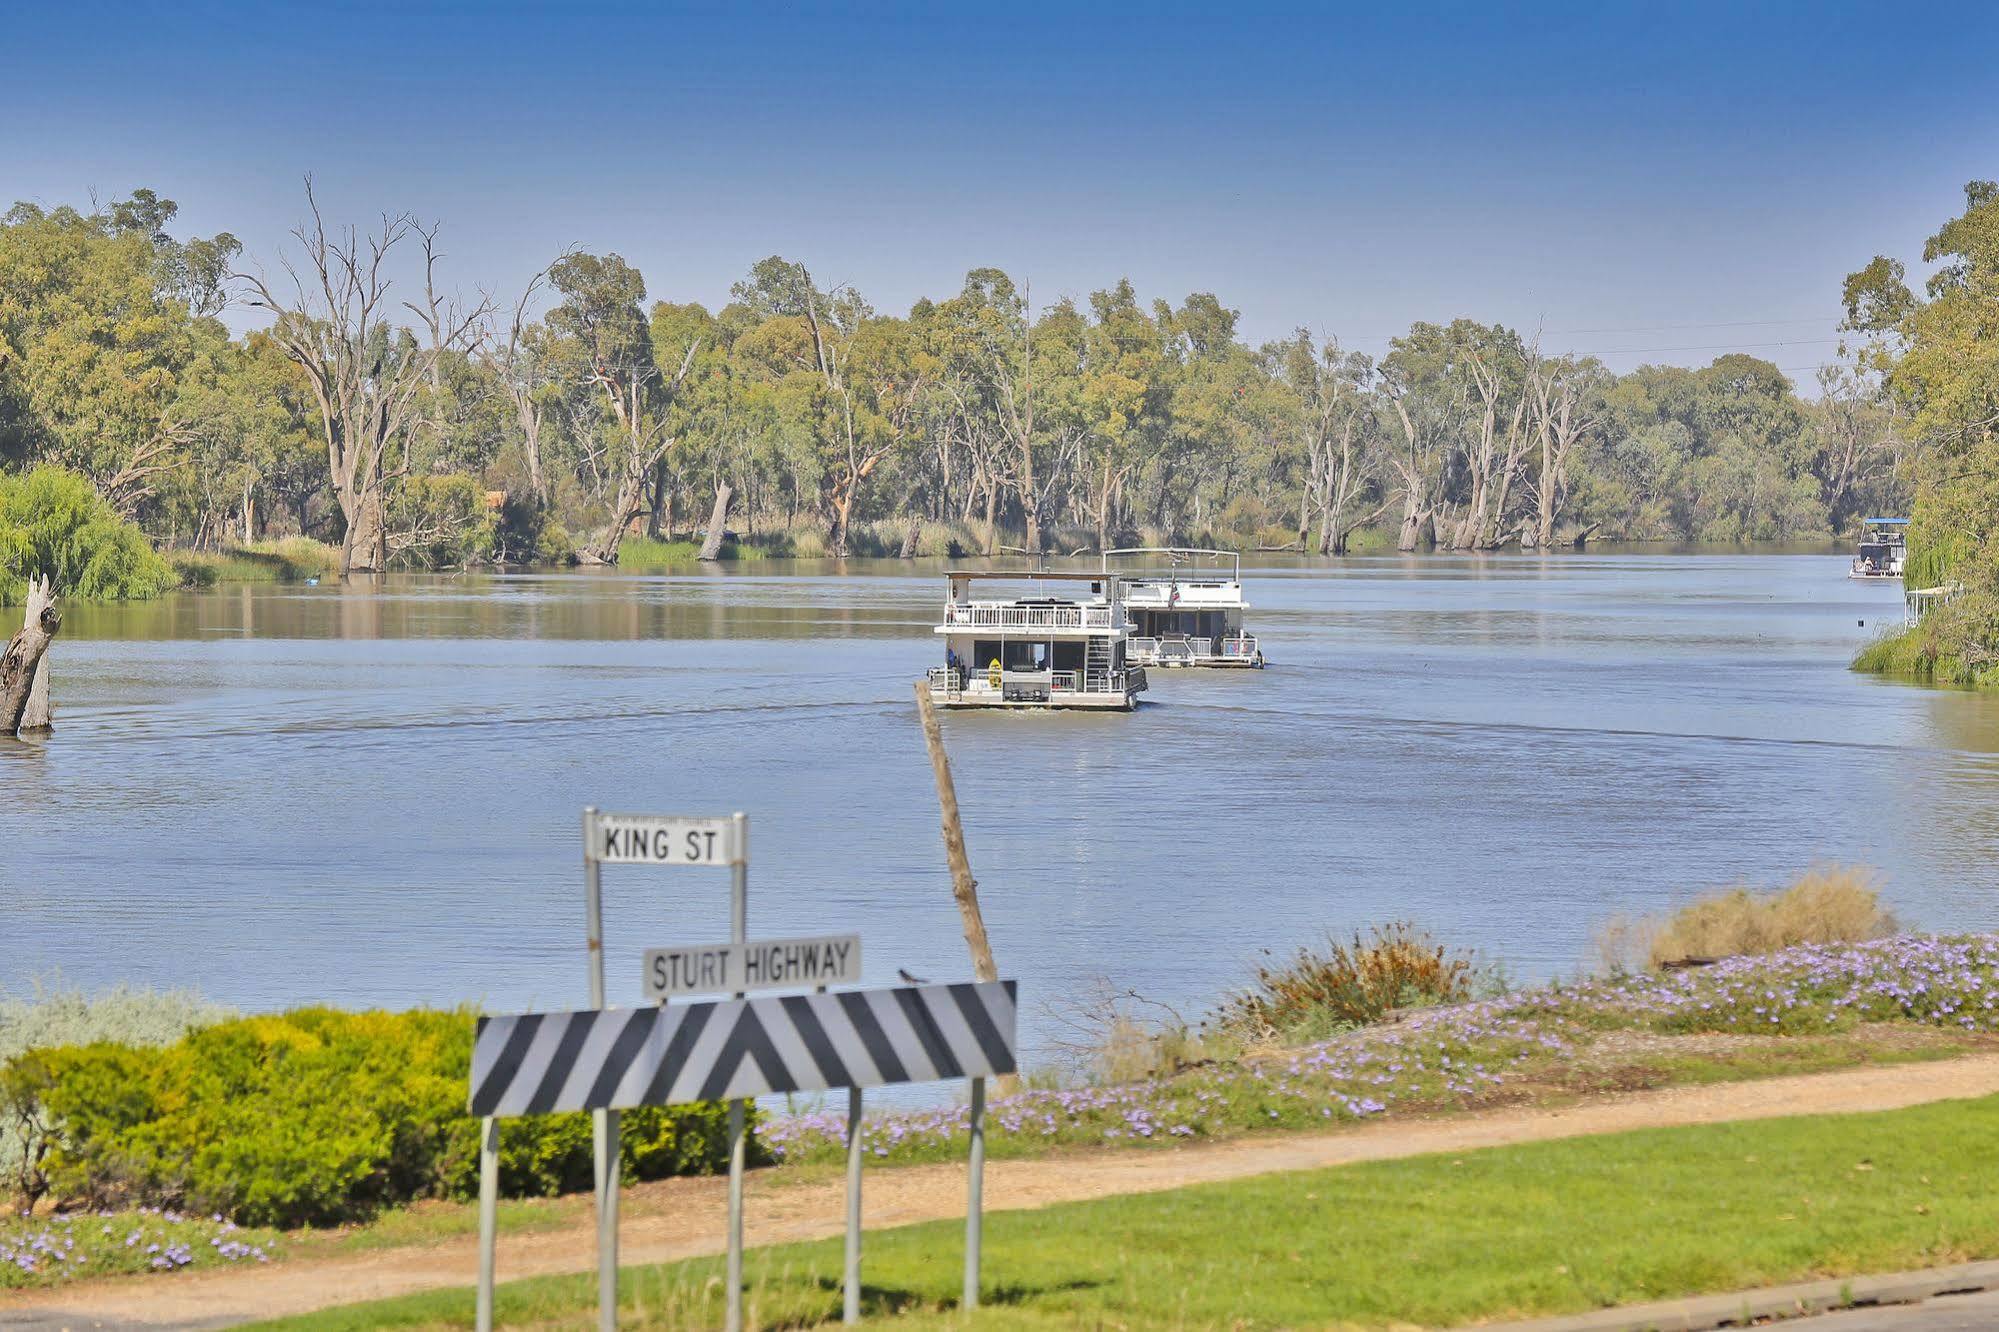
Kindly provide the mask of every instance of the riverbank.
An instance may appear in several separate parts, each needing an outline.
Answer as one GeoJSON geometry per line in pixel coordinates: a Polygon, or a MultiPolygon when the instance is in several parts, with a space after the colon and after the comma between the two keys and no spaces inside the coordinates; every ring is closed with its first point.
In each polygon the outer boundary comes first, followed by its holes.
{"type": "MultiPolygon", "coordinates": [[[[1956,938],[1899,937],[1860,945],[1812,945],[1687,971],[1545,986],[1486,1001],[1422,1010],[1295,1048],[1261,1050],[1127,1085],[1026,1090],[991,1102],[988,1144],[997,1163],[1026,1170],[1023,1197],[1045,1202],[1097,1195],[1071,1192],[1092,1177],[1125,1181],[1112,1191],[1167,1188],[1233,1174],[1584,1132],[1830,1108],[1867,1109],[1999,1091],[1999,935],[1956,938]],[[1218,1176],[1187,1168],[1188,1160],[1261,1163],[1218,1176]]],[[[964,1150],[962,1109],[892,1110],[870,1116],[863,1136],[881,1222],[909,1221],[908,1199],[940,1197],[964,1150]]],[[[355,1249],[418,1249],[471,1230],[470,1206],[432,1203],[385,1213],[367,1225],[246,1237],[277,1270],[355,1249]]],[[[778,1167],[757,1174],[758,1190],[815,1200],[793,1216],[837,1217],[824,1198],[843,1125],[834,1115],[775,1116],[759,1132],[778,1167]]],[[[33,1287],[13,1303],[38,1302],[104,1268],[104,1262],[36,1261],[0,1270],[0,1286],[33,1287]]],[[[588,1224],[581,1198],[509,1206],[508,1230],[573,1231],[588,1224]]],[[[255,1113],[260,1179],[288,1188],[283,1144],[294,1141],[277,1103],[255,1113]]],[[[720,1182],[710,1178],[642,1186],[673,1217],[691,1215],[719,1197],[720,1182]]],[[[370,1105],[401,1102],[379,1060],[367,1060],[370,1105]]],[[[121,1240],[128,1216],[88,1217],[85,1238],[121,1240]]],[[[461,1084],[441,1065],[421,1075],[436,1096],[461,1084]]],[[[27,1235],[0,1235],[0,1243],[31,1254],[50,1249],[27,1235]]],[[[205,1029],[227,1048],[242,1044],[228,1023],[205,1029]]],[[[537,1130],[548,1142],[569,1142],[556,1116],[537,1130]]],[[[352,1101],[330,1082],[314,1100],[352,1101]]],[[[217,1266],[206,1250],[178,1267],[217,1266]]],[[[573,1260],[584,1250],[574,1244],[550,1250],[573,1260]]],[[[206,1146],[228,1155],[237,1145],[220,1140],[206,1146]]],[[[442,1036],[451,1014],[428,1019],[442,1036]]]]}
{"type": "MultiPolygon", "coordinates": [[[[1776,1225],[1786,1267],[1762,1250],[1698,1264],[1692,1238],[1672,1246],[1672,1265],[1699,1278],[1679,1287],[1639,1277],[1662,1195],[1679,1211],[1717,1210],[1769,1230],[1773,1219],[1740,1202],[1781,1199],[1793,1173],[1819,1198],[1809,1224],[1840,1218],[1883,1238],[1882,1264],[1909,1238],[1898,1206],[1868,1204],[1878,1174],[1899,1198],[1928,1170],[1870,1148],[1853,1153],[1835,1120],[1792,1121],[1792,1115],[1864,1115],[1999,1091],[1999,1050],[1951,1060],[1661,1091],[1601,1094],[1557,1108],[1496,1109],[1409,1122],[1384,1120],[1325,1134],[1275,1134],[1154,1151],[1108,1148],[990,1164],[986,1184],[990,1325],[1064,1325],[1096,1314],[1144,1327],[1182,1315],[1174,1299],[1198,1269],[1222,1273],[1213,1298],[1242,1295],[1222,1249],[1248,1237],[1270,1263],[1239,1263],[1253,1280],[1279,1283],[1256,1317],[1282,1323],[1279,1306],[1316,1286],[1314,1324],[1341,1314],[1325,1300],[1361,1290],[1376,1304],[1408,1293],[1371,1266],[1432,1252],[1428,1296],[1453,1285],[1451,1264],[1476,1247],[1468,1298],[1486,1295],[1519,1246],[1559,1246],[1566,1257],[1525,1268],[1546,1298],[1514,1295],[1494,1312],[1557,1311],[1666,1291],[1775,1280],[1796,1269],[1799,1229],[1776,1225]],[[1783,1174],[1744,1194],[1744,1156],[1783,1174]],[[1097,1268],[1079,1279],[1064,1270],[1080,1252],[1097,1268]],[[1048,1306],[1048,1299],[1106,1300],[1114,1307],[1048,1306]],[[1702,1125],[1736,1125],[1718,1148],[1702,1125]],[[1616,1267],[1615,1285],[1597,1285],[1597,1261],[1616,1267]],[[1437,1225],[1438,1216],[1466,1217],[1468,1228],[1437,1225]],[[1531,1157],[1529,1143],[1566,1149],[1531,1157]],[[1328,1284],[1328,1263],[1347,1275],[1328,1284]]],[[[330,1328],[468,1325],[471,1299],[462,1287],[475,1266],[471,1208],[428,1206],[379,1236],[362,1230],[291,1244],[269,1265],[0,1293],[0,1311],[147,1321],[271,1318],[390,1296],[395,1303],[332,1309],[299,1325],[330,1328]]],[[[722,1180],[685,1178],[628,1189],[622,1211],[629,1326],[697,1328],[718,1320],[717,1263],[725,1205],[722,1180]]],[[[963,1166],[953,1163],[869,1171],[865,1188],[871,1318],[902,1312],[922,1327],[948,1309],[961,1233],[963,1166]]],[[[838,1240],[843,1186],[834,1172],[771,1170],[749,1176],[747,1231],[752,1249],[753,1306],[761,1323],[837,1318],[838,1240]]],[[[589,1306],[592,1261],[590,1202],[574,1197],[503,1208],[501,1310],[509,1326],[565,1326],[589,1306]]],[[[1850,1133],[1949,1153],[1956,1134],[1984,1133],[1989,1108],[1973,1124],[1944,1105],[1934,1127],[1856,1123],[1850,1133]]],[[[1949,1181],[1919,1204],[1944,1217],[1949,1181]]],[[[1952,1167],[1974,1176],[1985,1166],[1974,1153],[1952,1167]]],[[[1222,1322],[1187,1311],[1184,1323],[1222,1322]]]]}

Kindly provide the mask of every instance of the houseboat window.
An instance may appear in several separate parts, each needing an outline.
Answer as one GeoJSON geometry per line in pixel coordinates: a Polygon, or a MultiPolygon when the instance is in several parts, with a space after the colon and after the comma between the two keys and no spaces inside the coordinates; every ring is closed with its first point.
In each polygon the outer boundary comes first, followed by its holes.
{"type": "Polygon", "coordinates": [[[1047,669],[1047,656],[1049,644],[1042,641],[1010,640],[1003,643],[1002,664],[1006,671],[1039,671],[1047,669]]]}

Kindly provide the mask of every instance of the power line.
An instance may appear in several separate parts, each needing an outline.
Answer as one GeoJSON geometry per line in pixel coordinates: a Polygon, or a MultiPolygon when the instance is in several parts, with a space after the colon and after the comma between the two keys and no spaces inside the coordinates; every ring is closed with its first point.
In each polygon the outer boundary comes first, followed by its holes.
{"type": "MultiPolygon", "coordinates": [[[[1762,327],[1832,323],[1844,318],[1841,313],[1786,319],[1673,323],[1644,326],[1555,329],[1536,330],[1540,335],[1584,335],[1617,334],[1715,328],[1762,327]]],[[[1407,337],[1406,329],[1396,333],[1360,334],[1337,337],[1340,342],[1382,342],[1407,337]]]]}
{"type": "Polygon", "coordinates": [[[1836,314],[1795,319],[1740,321],[1720,321],[1709,323],[1668,324],[1645,327],[1615,328],[1590,328],[1542,330],[1546,333],[1566,335],[1581,334],[1608,334],[1665,331],[1703,328],[1752,327],[1823,323],[1835,321],[1844,316],[1836,314]]]}
{"type": "Polygon", "coordinates": [[[1632,355],[1698,351],[1719,351],[1836,344],[1844,340],[1837,338],[1792,340],[1756,343],[1733,343],[1650,348],[1606,349],[1586,351],[1572,351],[1571,354],[1590,355],[1632,355]]]}

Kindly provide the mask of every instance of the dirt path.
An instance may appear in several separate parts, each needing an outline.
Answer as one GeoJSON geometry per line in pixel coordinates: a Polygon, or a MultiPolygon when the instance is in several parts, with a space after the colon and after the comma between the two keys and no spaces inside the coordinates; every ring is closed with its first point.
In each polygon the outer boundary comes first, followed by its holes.
{"type": "MultiPolygon", "coordinates": [[[[1383,1120],[1330,1134],[1276,1137],[988,1163],[985,1196],[988,1209],[1016,1209],[1356,1162],[1649,1128],[1810,1114],[1890,1110],[1938,1100],[1999,1093],[1999,1053],[1957,1059],[1632,1094],[1556,1109],[1507,1110],[1431,1120],[1383,1120]]],[[[0,1295],[0,1326],[11,1326],[27,1310],[67,1316],[47,1326],[127,1321],[182,1324],[271,1317],[445,1286],[467,1286],[476,1274],[476,1241],[463,1236],[422,1247],[291,1261],[263,1268],[77,1284],[54,1291],[18,1291],[0,1295]]],[[[625,1195],[621,1261],[651,1263],[713,1253],[721,1248],[725,1201],[721,1179],[685,1179],[638,1186],[625,1195]]],[[[844,1189],[841,1180],[803,1182],[762,1171],[747,1181],[746,1235],[753,1246],[840,1234],[844,1189]]],[[[874,1228],[963,1215],[964,1171],[956,1165],[877,1169],[865,1183],[865,1223],[874,1228]]],[[[498,1261],[502,1279],[593,1269],[594,1229],[580,1210],[577,1221],[561,1228],[500,1237],[498,1261]]]]}

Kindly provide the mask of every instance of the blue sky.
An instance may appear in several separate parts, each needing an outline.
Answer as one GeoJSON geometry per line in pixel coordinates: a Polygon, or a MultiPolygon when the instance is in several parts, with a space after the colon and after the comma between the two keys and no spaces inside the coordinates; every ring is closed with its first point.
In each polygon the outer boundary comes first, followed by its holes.
{"type": "Polygon", "coordinates": [[[753,261],[772,252],[806,261],[823,281],[852,281],[884,311],[955,291],[968,267],[996,264],[1031,282],[1037,304],[1130,277],[1147,298],[1211,289],[1238,310],[1251,340],[1305,325],[1371,352],[1411,321],[1468,315],[1544,331],[1544,346],[1599,352],[1619,370],[1645,360],[1699,364],[1731,346],[1804,368],[1831,356],[1840,277],[1879,251],[1914,258],[1970,178],[1999,176],[1999,5],[1651,4],[1292,7],[1179,6],[835,7],[525,6],[407,3],[15,7],[7,16],[7,107],[0,119],[0,195],[55,205],[149,186],[180,201],[186,230],[233,230],[266,262],[303,211],[301,176],[312,171],[331,215],[358,220],[405,208],[444,222],[451,278],[507,294],[566,246],[618,251],[643,268],[654,296],[718,303],[753,261]]]}

